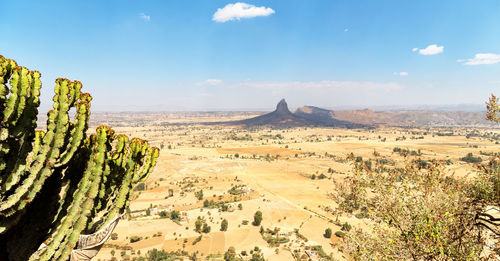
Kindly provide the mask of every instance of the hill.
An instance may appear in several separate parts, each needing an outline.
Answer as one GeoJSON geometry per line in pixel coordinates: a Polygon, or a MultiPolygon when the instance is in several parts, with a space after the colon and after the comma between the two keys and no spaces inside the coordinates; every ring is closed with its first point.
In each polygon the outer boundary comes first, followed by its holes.
{"type": "Polygon", "coordinates": [[[347,122],[354,124],[366,125],[375,127],[378,126],[458,126],[491,126],[491,123],[485,120],[485,112],[450,111],[410,110],[388,111],[376,112],[369,109],[355,110],[336,111],[319,108],[312,106],[304,106],[296,110],[295,114],[301,117],[326,123],[333,121],[347,122]]]}
{"type": "Polygon", "coordinates": [[[294,114],[289,111],[286,101],[283,98],[277,105],[275,110],[272,112],[252,118],[247,119],[238,121],[224,122],[224,124],[239,125],[244,125],[248,127],[265,126],[291,127],[302,126],[313,126],[320,125],[317,121],[299,116],[294,114]]]}

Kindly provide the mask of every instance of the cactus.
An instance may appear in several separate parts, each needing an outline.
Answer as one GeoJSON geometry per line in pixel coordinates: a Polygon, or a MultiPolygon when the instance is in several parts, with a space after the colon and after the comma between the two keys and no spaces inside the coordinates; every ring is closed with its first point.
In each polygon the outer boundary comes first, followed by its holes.
{"type": "Polygon", "coordinates": [[[53,109],[48,112],[46,130],[36,130],[40,90],[41,86],[40,73],[17,65],[15,61],[0,56],[0,260],[67,260],[78,241],[80,235],[92,233],[105,226],[118,214],[122,214],[128,206],[132,189],[136,183],[144,181],[155,165],[159,154],[158,148],[149,146],[148,142],[137,138],[129,140],[126,135],[118,135],[108,126],[98,126],[95,134],[87,135],[90,110],[91,94],[81,92],[82,84],[78,81],[70,81],[66,79],[57,79],[53,99],[53,109]],[[70,121],[69,112],[72,108],[76,110],[74,120],[70,121]],[[41,251],[36,251],[42,243],[46,246],[41,251]]]}

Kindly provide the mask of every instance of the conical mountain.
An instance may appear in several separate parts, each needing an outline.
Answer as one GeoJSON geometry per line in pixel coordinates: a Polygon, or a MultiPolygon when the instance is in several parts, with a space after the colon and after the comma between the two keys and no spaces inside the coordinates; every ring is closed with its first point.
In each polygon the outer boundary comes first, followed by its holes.
{"type": "Polygon", "coordinates": [[[256,117],[244,120],[238,121],[228,122],[228,124],[238,124],[245,125],[250,127],[257,126],[273,126],[286,127],[305,126],[309,126],[318,125],[318,123],[314,121],[301,117],[291,113],[284,98],[277,105],[275,111],[256,117]]]}
{"type": "Polygon", "coordinates": [[[293,114],[289,111],[288,106],[285,100],[286,99],[281,99],[279,103],[277,104],[275,112],[278,114],[284,115],[289,114],[293,114]]]}

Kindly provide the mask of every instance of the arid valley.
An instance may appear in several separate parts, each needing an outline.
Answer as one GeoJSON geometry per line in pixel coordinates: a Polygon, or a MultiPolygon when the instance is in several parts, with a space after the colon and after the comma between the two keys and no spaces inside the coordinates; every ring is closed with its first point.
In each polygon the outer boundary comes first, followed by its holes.
{"type": "Polygon", "coordinates": [[[321,260],[327,258],[344,261],[345,257],[338,248],[342,238],[339,232],[329,238],[324,237],[325,229],[330,228],[333,232],[344,231],[347,223],[353,229],[368,229],[372,221],[357,212],[350,214],[337,214],[337,204],[331,194],[334,187],[353,174],[353,161],[369,162],[370,166],[382,164],[389,169],[401,168],[407,160],[442,161],[447,172],[457,176],[474,176],[476,172],[475,164],[461,161],[468,153],[486,160],[499,151],[500,129],[494,126],[458,127],[422,127],[416,128],[386,127],[353,129],[321,127],[274,128],[270,127],[244,128],[240,126],[201,124],[216,120],[240,120],[260,113],[214,113],[150,113],[127,115],[123,113],[95,114],[91,125],[112,124],[117,132],[146,139],[162,150],[157,165],[146,181],[135,188],[130,206],[130,218],[119,223],[112,237],[103,247],[95,260],[131,260],[155,249],[178,253],[180,259],[195,255],[203,260],[222,260],[225,252],[232,246],[241,258],[250,260],[250,254],[257,246],[267,260],[321,260]],[[262,211],[262,223],[256,227],[253,223],[255,211],[262,211]],[[228,229],[220,229],[224,219],[228,229]],[[202,230],[196,223],[208,228],[202,230]]]}

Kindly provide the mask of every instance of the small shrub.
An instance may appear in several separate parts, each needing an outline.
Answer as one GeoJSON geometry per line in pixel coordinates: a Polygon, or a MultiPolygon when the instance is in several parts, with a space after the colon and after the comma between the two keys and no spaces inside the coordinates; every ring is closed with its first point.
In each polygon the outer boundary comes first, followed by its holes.
{"type": "Polygon", "coordinates": [[[138,241],[142,240],[142,237],[133,235],[134,236],[131,236],[129,240],[130,240],[130,243],[138,242],[138,241]]]}
{"type": "Polygon", "coordinates": [[[263,218],[262,217],[262,212],[260,211],[256,211],[254,215],[254,219],[253,224],[255,226],[260,226],[261,223],[263,218]]]}
{"type": "Polygon", "coordinates": [[[332,232],[331,228],[326,228],[328,229],[325,229],[324,237],[327,238],[331,238],[332,232]]]}

